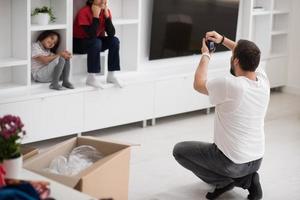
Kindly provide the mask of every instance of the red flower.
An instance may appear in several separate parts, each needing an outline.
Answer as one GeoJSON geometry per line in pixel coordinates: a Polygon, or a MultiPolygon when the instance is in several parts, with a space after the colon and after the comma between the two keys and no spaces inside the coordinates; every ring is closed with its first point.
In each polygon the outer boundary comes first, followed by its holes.
{"type": "Polygon", "coordinates": [[[24,125],[21,121],[19,117],[10,115],[7,115],[2,118],[0,118],[0,135],[6,139],[8,139],[12,136],[21,133],[24,135],[24,133],[22,130],[22,129],[24,126],[24,125]]]}

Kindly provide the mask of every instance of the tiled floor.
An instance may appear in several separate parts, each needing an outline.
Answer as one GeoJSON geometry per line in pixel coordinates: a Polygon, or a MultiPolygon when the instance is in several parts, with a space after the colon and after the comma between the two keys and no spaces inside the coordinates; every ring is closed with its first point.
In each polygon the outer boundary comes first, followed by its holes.
{"type": "MultiPolygon", "coordinates": [[[[177,164],[172,155],[173,146],[178,142],[188,140],[212,141],[213,131],[213,120],[214,114],[207,115],[202,111],[159,119],[156,126],[143,129],[135,124],[98,131],[90,135],[108,139],[112,139],[123,142],[141,144],[141,147],[133,147],[132,154],[130,181],[130,200],[198,200],[205,199],[205,194],[213,188],[200,180],[191,173],[177,164]]],[[[264,195],[263,199],[272,200],[287,200],[291,199],[296,200],[300,199],[300,108],[300,96],[296,96],[280,93],[272,93],[271,100],[265,124],[266,138],[266,152],[260,172],[264,195]]],[[[239,188],[235,188],[218,199],[235,200],[246,199],[247,192],[239,188]]],[[[45,147],[51,145],[52,140],[38,145],[45,147]]]]}

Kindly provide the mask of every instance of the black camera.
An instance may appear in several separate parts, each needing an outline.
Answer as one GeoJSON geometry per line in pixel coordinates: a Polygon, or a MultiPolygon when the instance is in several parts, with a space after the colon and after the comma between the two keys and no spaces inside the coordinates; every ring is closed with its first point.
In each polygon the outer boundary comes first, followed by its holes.
{"type": "Polygon", "coordinates": [[[216,50],[216,46],[214,42],[208,40],[207,39],[206,44],[208,48],[210,53],[215,51],[216,50]]]}

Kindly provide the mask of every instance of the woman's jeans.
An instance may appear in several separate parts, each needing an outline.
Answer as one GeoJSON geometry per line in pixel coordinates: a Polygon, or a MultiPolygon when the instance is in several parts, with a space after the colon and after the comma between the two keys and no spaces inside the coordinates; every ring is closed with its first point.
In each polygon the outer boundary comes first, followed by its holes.
{"type": "Polygon", "coordinates": [[[120,71],[120,58],[119,54],[120,44],[119,39],[116,37],[98,37],[100,38],[90,39],[81,39],[73,38],[73,52],[77,54],[87,54],[87,61],[88,73],[100,73],[100,52],[102,52],[106,50],[108,50],[108,71],[120,71]]]}

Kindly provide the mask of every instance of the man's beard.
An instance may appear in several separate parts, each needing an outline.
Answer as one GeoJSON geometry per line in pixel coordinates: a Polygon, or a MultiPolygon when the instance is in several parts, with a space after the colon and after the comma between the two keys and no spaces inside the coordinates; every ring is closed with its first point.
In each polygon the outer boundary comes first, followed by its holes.
{"type": "Polygon", "coordinates": [[[233,59],[231,59],[230,62],[231,65],[230,72],[233,76],[236,76],[234,68],[233,59]]]}

